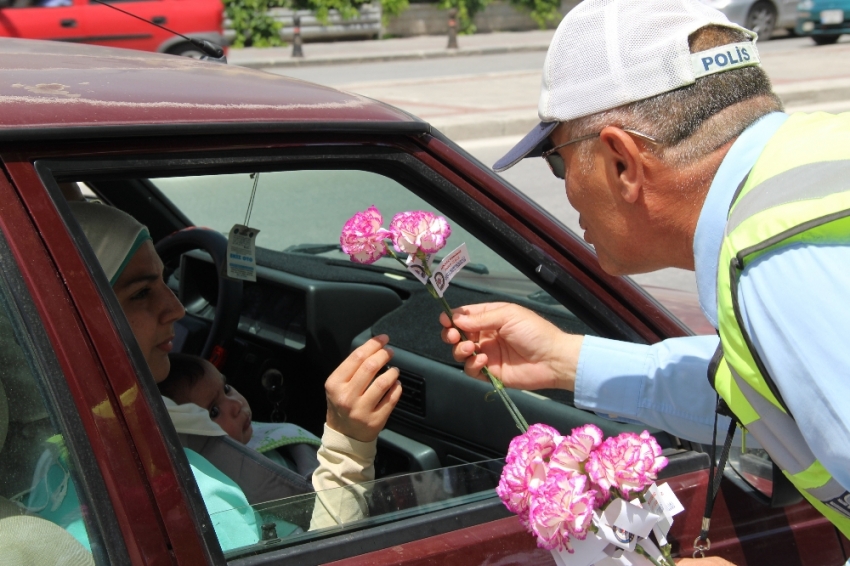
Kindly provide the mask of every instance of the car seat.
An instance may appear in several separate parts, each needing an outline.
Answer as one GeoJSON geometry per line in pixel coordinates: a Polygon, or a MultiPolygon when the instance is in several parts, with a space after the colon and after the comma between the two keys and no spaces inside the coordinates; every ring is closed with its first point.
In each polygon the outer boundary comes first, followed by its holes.
{"type": "Polygon", "coordinates": [[[235,482],[243,491],[249,503],[253,505],[314,491],[309,478],[313,471],[318,465],[315,454],[315,448],[308,445],[294,445],[295,450],[290,451],[291,458],[298,467],[297,471],[290,470],[227,436],[207,436],[178,433],[182,446],[198,453],[235,482]]]}

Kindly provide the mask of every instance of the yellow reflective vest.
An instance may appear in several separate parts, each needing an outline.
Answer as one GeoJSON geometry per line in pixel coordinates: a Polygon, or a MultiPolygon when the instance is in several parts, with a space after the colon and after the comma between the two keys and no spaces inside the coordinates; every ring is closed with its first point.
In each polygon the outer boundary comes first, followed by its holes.
{"type": "MultiPolygon", "coordinates": [[[[761,255],[792,244],[807,243],[850,243],[850,114],[837,115],[819,114],[793,114],[768,142],[751,172],[739,188],[729,212],[718,265],[718,318],[722,355],[713,375],[713,385],[740,422],[761,445],[798,490],[846,536],[850,537],[850,493],[840,485],[814,456],[753,345],[743,324],[738,299],[738,282],[744,268],[761,255]]],[[[850,378],[850,368],[842,368],[838,373],[850,378]]],[[[838,300],[850,300],[849,288],[847,295],[838,300]]],[[[849,265],[835,269],[850,269],[849,265]]]]}

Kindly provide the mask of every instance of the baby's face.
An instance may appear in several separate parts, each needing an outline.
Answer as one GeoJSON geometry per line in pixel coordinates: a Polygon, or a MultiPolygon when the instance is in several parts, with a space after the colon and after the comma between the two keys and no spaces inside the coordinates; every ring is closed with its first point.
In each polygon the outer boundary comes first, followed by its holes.
{"type": "Polygon", "coordinates": [[[190,402],[208,410],[211,418],[215,422],[232,438],[244,444],[250,440],[253,434],[251,422],[252,412],[245,398],[234,388],[226,383],[224,376],[209,362],[203,361],[205,371],[202,377],[190,388],[185,388],[181,393],[181,397],[185,396],[185,400],[173,399],[178,403],[190,402]]]}

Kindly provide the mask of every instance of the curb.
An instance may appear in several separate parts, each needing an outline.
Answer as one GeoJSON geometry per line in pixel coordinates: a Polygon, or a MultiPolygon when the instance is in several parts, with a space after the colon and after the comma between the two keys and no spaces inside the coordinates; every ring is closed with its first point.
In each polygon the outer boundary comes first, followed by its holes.
{"type": "Polygon", "coordinates": [[[346,55],[320,56],[313,58],[306,57],[302,59],[288,57],[284,58],[259,58],[253,59],[246,57],[243,61],[238,58],[227,61],[232,65],[253,68],[288,67],[296,67],[375,62],[381,62],[434,59],[469,56],[492,55],[512,53],[546,51],[549,46],[549,42],[509,46],[499,46],[474,48],[462,48],[455,50],[427,50],[390,53],[378,53],[358,55],[346,55]]]}

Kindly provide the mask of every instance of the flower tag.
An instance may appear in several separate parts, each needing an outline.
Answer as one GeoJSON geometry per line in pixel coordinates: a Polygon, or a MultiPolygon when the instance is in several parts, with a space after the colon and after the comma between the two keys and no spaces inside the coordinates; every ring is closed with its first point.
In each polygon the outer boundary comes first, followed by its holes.
{"type": "Polygon", "coordinates": [[[570,553],[566,550],[560,550],[556,549],[551,551],[553,558],[558,566],[589,566],[594,564],[599,560],[607,556],[604,550],[609,543],[606,539],[592,532],[588,532],[584,540],[575,539],[571,540],[571,545],[574,553],[570,553]]]}
{"type": "Polygon", "coordinates": [[[646,509],[637,506],[620,499],[616,499],[607,507],[603,513],[603,518],[608,521],[609,525],[625,530],[638,536],[644,538],[648,536],[652,528],[658,521],[660,517],[646,509]]]}
{"type": "Polygon", "coordinates": [[[646,498],[647,505],[652,512],[658,514],[662,514],[671,521],[674,516],[685,509],[674,493],[671,487],[666,483],[659,486],[653,483],[649,486],[646,498]]]}
{"type": "MultiPolygon", "coordinates": [[[[423,267],[423,263],[416,255],[412,254],[407,257],[406,264],[408,271],[414,275],[422,284],[427,284],[428,280],[428,275],[423,267]]],[[[430,267],[433,255],[429,254],[425,256],[430,267]]]]}
{"type": "Polygon", "coordinates": [[[451,280],[466,265],[470,262],[470,257],[465,242],[456,249],[450,253],[441,261],[439,269],[431,276],[431,281],[439,296],[442,297],[451,280]]]}
{"type": "Polygon", "coordinates": [[[667,544],[666,536],[672,526],[673,516],[685,510],[667,483],[658,486],[653,483],[648,489],[646,495],[646,502],[649,509],[657,514],[662,515],[661,519],[653,527],[653,531],[659,543],[663,546],[667,544]]]}
{"type": "Polygon", "coordinates": [[[618,527],[613,526],[602,522],[599,526],[599,531],[608,542],[617,547],[624,550],[634,550],[637,538],[635,534],[618,527]]]}
{"type": "Polygon", "coordinates": [[[233,279],[256,282],[255,246],[255,241],[259,230],[242,225],[236,224],[230,231],[228,237],[226,268],[226,277],[233,279]]]}

